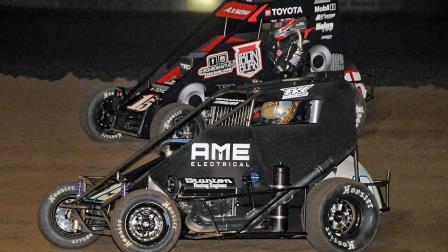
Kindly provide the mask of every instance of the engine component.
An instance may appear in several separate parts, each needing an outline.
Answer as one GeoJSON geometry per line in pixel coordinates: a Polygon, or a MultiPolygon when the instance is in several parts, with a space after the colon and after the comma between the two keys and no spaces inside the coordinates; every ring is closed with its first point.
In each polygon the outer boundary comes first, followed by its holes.
{"type": "MultiPolygon", "coordinates": [[[[209,115],[208,120],[208,125],[212,125],[220,120],[224,116],[233,110],[242,101],[234,99],[220,99],[212,106],[211,106],[209,115]]],[[[245,106],[231,116],[229,118],[222,122],[221,126],[247,126],[250,121],[251,115],[251,106],[245,106]]]]}
{"type": "Polygon", "coordinates": [[[332,63],[332,55],[330,51],[326,46],[322,45],[314,45],[309,51],[311,63],[311,71],[314,72],[322,72],[327,71],[330,67],[332,63]]]}
{"type": "Polygon", "coordinates": [[[187,196],[204,196],[220,194],[230,194],[235,193],[236,187],[235,182],[233,178],[180,178],[170,177],[168,180],[168,192],[174,195],[187,196]]]}
{"type": "MultiPolygon", "coordinates": [[[[286,232],[288,229],[288,207],[287,203],[279,206],[273,211],[272,211],[270,216],[271,222],[272,232],[286,232]]],[[[274,167],[273,174],[273,184],[270,186],[274,189],[279,189],[277,190],[283,189],[289,186],[289,168],[281,164],[274,167]]],[[[282,192],[277,192],[277,196],[282,195],[282,192]]]]}

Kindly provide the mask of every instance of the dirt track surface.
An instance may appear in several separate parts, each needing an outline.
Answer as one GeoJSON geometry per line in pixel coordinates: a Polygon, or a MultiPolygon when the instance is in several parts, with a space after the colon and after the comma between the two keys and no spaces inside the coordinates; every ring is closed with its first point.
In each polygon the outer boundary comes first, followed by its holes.
{"type": "MultiPolygon", "coordinates": [[[[61,251],[47,242],[40,234],[36,222],[38,206],[44,194],[52,187],[62,182],[75,180],[80,175],[102,175],[130,155],[142,145],[144,141],[130,141],[118,144],[101,144],[90,141],[81,130],[78,124],[78,108],[83,97],[90,87],[100,82],[79,80],[70,75],[62,80],[53,82],[0,76],[0,171],[0,196],[1,200],[0,215],[0,251],[61,251]]],[[[431,87],[414,88],[380,88],[377,93],[377,99],[370,103],[368,125],[360,141],[361,160],[375,177],[383,178],[388,168],[393,172],[392,193],[392,212],[383,215],[381,228],[369,251],[447,251],[448,243],[446,232],[448,228],[447,210],[448,206],[448,91],[431,87]]],[[[243,251],[313,251],[305,240],[274,241],[270,240],[240,240],[236,241],[180,241],[174,251],[231,251],[237,248],[243,251]]],[[[82,251],[118,251],[112,240],[106,237],[82,251]]],[[[116,80],[116,84],[122,84],[125,80],[116,80]]]]}

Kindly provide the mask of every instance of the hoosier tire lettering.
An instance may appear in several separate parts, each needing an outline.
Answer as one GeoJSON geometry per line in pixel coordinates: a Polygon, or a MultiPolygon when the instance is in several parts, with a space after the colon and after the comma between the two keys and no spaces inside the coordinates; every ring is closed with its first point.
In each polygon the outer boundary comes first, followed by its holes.
{"type": "Polygon", "coordinates": [[[345,195],[350,194],[354,194],[362,198],[365,202],[368,208],[374,208],[374,205],[371,199],[370,198],[368,193],[366,193],[360,189],[356,188],[357,187],[352,187],[352,185],[346,185],[345,187],[344,185],[344,190],[343,194],[345,195]]]}
{"type": "Polygon", "coordinates": [[[373,194],[365,185],[354,180],[343,178],[332,178],[321,182],[312,188],[309,194],[306,209],[306,216],[307,238],[311,245],[320,251],[362,251],[367,248],[374,238],[378,229],[380,220],[380,213],[378,205],[373,194]]]}

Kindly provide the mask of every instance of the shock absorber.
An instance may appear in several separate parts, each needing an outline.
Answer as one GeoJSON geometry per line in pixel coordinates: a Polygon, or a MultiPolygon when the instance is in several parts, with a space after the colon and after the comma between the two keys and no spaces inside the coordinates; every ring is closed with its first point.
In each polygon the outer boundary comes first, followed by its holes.
{"type": "MultiPolygon", "coordinates": [[[[273,211],[272,211],[270,216],[271,222],[272,232],[286,232],[288,229],[288,204],[283,204],[278,207],[273,211]]],[[[275,166],[273,170],[273,184],[270,186],[274,189],[279,189],[277,190],[283,189],[289,186],[289,168],[280,163],[280,165],[275,166]]],[[[277,192],[277,195],[281,195],[285,192],[277,192]]]]}

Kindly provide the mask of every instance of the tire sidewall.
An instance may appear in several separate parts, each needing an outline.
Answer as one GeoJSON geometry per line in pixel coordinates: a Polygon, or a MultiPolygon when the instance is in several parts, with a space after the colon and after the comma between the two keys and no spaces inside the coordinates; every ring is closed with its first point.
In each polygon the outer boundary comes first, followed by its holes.
{"type": "MultiPolygon", "coordinates": [[[[185,117],[190,113],[191,113],[193,108],[180,107],[179,110],[174,112],[175,113],[165,115],[164,119],[162,121],[163,123],[161,128],[160,126],[159,132],[160,134],[174,126],[176,122],[176,119],[185,117]]],[[[201,132],[204,128],[201,123],[197,117],[195,117],[192,119],[199,128],[201,132]]]]}
{"type": "Polygon", "coordinates": [[[168,251],[172,249],[177,242],[179,238],[181,230],[181,217],[177,206],[169,198],[162,194],[157,192],[144,190],[139,190],[129,194],[124,198],[119,201],[112,214],[111,223],[112,221],[112,235],[119,248],[123,251],[168,251]],[[163,238],[156,244],[152,246],[146,246],[133,239],[128,232],[126,226],[126,219],[131,210],[136,206],[143,203],[147,203],[154,204],[161,208],[166,215],[163,214],[164,217],[168,216],[169,218],[167,222],[168,226],[163,238]]]}
{"type": "MultiPolygon", "coordinates": [[[[195,108],[190,105],[176,103],[172,103],[167,105],[159,110],[156,114],[151,124],[150,135],[151,139],[154,139],[161,134],[175,125],[177,119],[185,117],[192,112],[195,108]]],[[[204,130],[206,126],[204,120],[201,115],[192,118],[193,123],[198,127],[198,134],[204,130]]]]}
{"type": "Polygon", "coordinates": [[[76,197],[77,193],[77,187],[75,182],[69,182],[57,186],[48,192],[42,201],[38,214],[38,225],[40,230],[44,237],[54,245],[63,248],[73,249],[86,247],[96,241],[100,237],[89,233],[82,233],[70,235],[60,231],[54,219],[54,212],[61,200],[67,197],[73,196],[76,197]]]}
{"type": "Polygon", "coordinates": [[[103,141],[115,141],[119,140],[124,136],[120,133],[106,132],[104,132],[96,122],[96,115],[98,107],[107,99],[113,96],[115,91],[115,87],[106,87],[99,91],[93,98],[89,104],[88,109],[88,119],[89,125],[93,132],[95,132],[99,138],[103,139],[103,141]]]}
{"type": "Polygon", "coordinates": [[[314,228],[307,226],[311,231],[311,236],[316,240],[310,242],[318,249],[324,251],[361,251],[368,247],[375,236],[379,226],[380,218],[379,208],[374,195],[367,187],[362,184],[352,180],[337,178],[340,182],[337,186],[333,187],[327,186],[319,189],[328,191],[321,197],[320,203],[312,202],[319,205],[318,210],[316,214],[310,213],[310,218],[317,218],[317,222],[312,220],[307,223],[313,223],[319,227],[314,228]],[[357,214],[361,215],[355,232],[347,237],[341,237],[336,235],[329,227],[328,214],[331,207],[337,200],[345,200],[349,202],[355,207],[357,214]]]}

